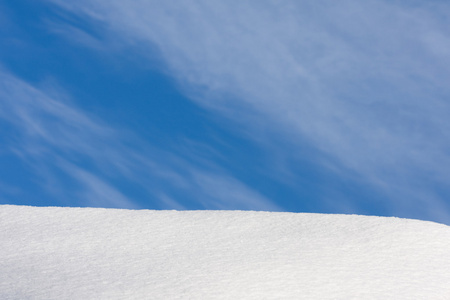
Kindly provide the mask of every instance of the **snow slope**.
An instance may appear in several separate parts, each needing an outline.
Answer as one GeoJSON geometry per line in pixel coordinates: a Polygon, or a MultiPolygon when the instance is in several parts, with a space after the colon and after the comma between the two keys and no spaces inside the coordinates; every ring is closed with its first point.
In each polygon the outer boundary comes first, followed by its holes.
{"type": "Polygon", "coordinates": [[[450,299],[450,227],[435,223],[404,219],[361,216],[228,211],[142,211],[85,208],[42,208],[0,205],[0,299],[251,299],[450,299]]]}

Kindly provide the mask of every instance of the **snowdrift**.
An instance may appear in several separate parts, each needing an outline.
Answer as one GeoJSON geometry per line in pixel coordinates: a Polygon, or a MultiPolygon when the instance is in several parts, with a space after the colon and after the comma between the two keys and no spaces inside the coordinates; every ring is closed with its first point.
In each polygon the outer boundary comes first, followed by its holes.
{"type": "Polygon", "coordinates": [[[228,211],[163,211],[78,208],[43,208],[0,205],[0,299],[268,299],[450,299],[450,227],[436,223],[404,219],[362,216],[228,211]]]}

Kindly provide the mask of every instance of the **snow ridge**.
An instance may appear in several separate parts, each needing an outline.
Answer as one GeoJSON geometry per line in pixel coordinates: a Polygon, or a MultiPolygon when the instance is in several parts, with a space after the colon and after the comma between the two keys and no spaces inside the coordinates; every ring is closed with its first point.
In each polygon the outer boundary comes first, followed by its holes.
{"type": "Polygon", "coordinates": [[[227,211],[164,211],[79,208],[35,207],[0,205],[0,299],[450,299],[450,227],[436,223],[405,219],[348,215],[227,211]]]}

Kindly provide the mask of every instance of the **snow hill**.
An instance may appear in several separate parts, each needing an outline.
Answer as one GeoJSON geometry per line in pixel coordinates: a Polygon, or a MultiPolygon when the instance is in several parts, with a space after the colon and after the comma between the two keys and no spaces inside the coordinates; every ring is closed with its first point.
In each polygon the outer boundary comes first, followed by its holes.
{"type": "Polygon", "coordinates": [[[450,299],[450,227],[436,223],[405,219],[363,216],[230,211],[166,211],[98,209],[88,208],[43,208],[2,205],[0,209],[0,299],[450,299]]]}

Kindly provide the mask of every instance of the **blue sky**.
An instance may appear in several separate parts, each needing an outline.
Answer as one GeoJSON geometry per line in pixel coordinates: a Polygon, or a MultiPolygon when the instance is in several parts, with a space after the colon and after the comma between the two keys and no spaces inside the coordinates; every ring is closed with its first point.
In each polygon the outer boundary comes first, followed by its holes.
{"type": "Polygon", "coordinates": [[[450,17],[450,5],[443,1],[136,1],[94,0],[0,1],[0,204],[11,204],[162,209],[236,209],[328,213],[349,213],[416,218],[450,224],[450,84],[450,17]]]}

